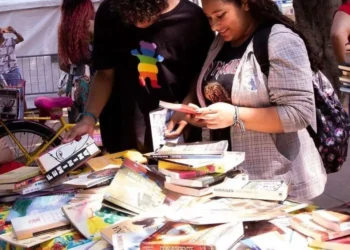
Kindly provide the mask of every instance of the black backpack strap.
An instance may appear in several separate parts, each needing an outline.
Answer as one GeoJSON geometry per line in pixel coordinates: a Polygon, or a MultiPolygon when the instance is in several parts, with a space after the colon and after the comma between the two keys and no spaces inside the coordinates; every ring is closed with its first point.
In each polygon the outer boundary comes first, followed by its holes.
{"type": "Polygon", "coordinates": [[[272,26],[263,26],[259,28],[258,28],[255,33],[253,39],[253,48],[255,56],[260,66],[262,72],[268,77],[269,73],[270,66],[268,50],[268,42],[269,38],[272,28],[272,26]]]}

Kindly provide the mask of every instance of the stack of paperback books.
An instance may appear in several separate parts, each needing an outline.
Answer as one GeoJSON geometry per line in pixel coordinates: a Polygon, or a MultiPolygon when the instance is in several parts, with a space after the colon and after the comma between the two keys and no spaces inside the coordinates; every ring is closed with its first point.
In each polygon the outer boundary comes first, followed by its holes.
{"type": "Polygon", "coordinates": [[[237,170],[237,166],[245,160],[245,153],[239,152],[227,152],[228,141],[219,141],[217,142],[177,143],[179,144],[167,143],[158,150],[147,155],[149,157],[158,161],[158,171],[165,176],[165,181],[164,185],[165,189],[185,195],[200,196],[211,194],[214,186],[222,182],[227,177],[233,177],[242,171],[237,170]]]}

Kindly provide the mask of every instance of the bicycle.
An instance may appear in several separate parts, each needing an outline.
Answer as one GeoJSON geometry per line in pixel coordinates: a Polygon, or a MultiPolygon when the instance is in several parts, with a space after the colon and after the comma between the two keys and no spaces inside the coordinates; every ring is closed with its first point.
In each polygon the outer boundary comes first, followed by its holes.
{"type": "MultiPolygon", "coordinates": [[[[63,109],[71,107],[73,103],[72,99],[68,97],[56,97],[54,98],[40,97],[35,100],[35,105],[39,111],[39,116],[33,114],[33,112],[27,112],[22,119],[13,119],[5,120],[1,119],[1,111],[0,114],[0,139],[5,139],[7,143],[15,153],[16,161],[24,163],[28,166],[34,164],[36,159],[43,153],[61,144],[61,134],[66,131],[72,128],[75,124],[71,124],[66,122],[63,116],[63,109]],[[56,131],[43,123],[47,121],[59,121],[60,126],[56,131]],[[24,142],[23,139],[27,139],[27,142],[24,142]],[[28,139],[31,139],[30,143],[28,139]]],[[[0,89],[0,93],[5,91],[0,89]]]]}

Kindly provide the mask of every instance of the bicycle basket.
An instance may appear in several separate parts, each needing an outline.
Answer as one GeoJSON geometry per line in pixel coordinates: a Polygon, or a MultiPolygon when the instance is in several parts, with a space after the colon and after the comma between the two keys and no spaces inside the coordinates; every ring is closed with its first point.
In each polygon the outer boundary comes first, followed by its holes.
{"type": "Polygon", "coordinates": [[[0,90],[0,119],[5,120],[10,120],[23,119],[24,113],[24,93],[25,81],[21,82],[23,83],[16,85],[18,86],[6,86],[5,88],[1,89],[0,90]]]}

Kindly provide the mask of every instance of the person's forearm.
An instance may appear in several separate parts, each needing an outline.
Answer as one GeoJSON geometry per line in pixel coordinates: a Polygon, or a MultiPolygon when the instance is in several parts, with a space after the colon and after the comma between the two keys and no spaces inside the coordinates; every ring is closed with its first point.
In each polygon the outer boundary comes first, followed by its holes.
{"type": "Polygon", "coordinates": [[[239,119],[242,120],[245,126],[246,130],[267,133],[282,133],[284,132],[282,124],[276,107],[260,108],[251,108],[239,107],[239,119]]]}
{"type": "Polygon", "coordinates": [[[97,71],[95,75],[91,84],[89,95],[88,102],[87,101],[86,111],[91,113],[96,116],[94,117],[99,117],[110,96],[113,87],[114,77],[114,70],[106,70],[102,71],[97,71]]]}
{"type": "Polygon", "coordinates": [[[23,42],[24,40],[23,36],[19,33],[15,31],[14,30],[14,35],[15,35],[17,39],[17,43],[23,42]]]}
{"type": "Polygon", "coordinates": [[[345,52],[346,44],[348,41],[348,39],[346,35],[344,34],[336,34],[332,36],[332,44],[334,53],[338,63],[344,63],[345,61],[345,52]]]}
{"type": "Polygon", "coordinates": [[[188,105],[190,103],[196,104],[197,102],[197,97],[196,93],[197,83],[198,77],[195,77],[193,81],[192,80],[189,92],[182,102],[182,104],[184,104],[188,105]]]}

